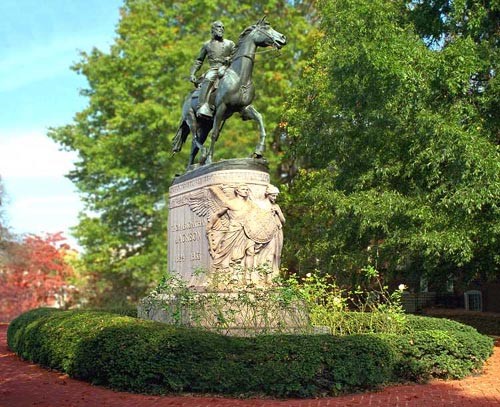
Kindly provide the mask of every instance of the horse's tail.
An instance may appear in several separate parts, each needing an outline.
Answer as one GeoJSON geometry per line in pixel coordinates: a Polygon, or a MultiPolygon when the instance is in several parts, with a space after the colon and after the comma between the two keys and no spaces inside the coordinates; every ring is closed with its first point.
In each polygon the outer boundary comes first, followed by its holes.
{"type": "Polygon", "coordinates": [[[186,140],[188,135],[190,132],[190,130],[185,120],[182,119],[178,129],[175,136],[174,137],[172,143],[172,150],[174,154],[181,151],[182,147],[186,140]]]}
{"type": "Polygon", "coordinates": [[[182,147],[186,140],[190,132],[190,129],[187,123],[187,119],[189,114],[189,110],[191,109],[191,99],[193,95],[194,91],[190,92],[184,101],[182,109],[182,115],[177,132],[173,139],[172,144],[172,150],[174,154],[181,151],[182,147]]]}

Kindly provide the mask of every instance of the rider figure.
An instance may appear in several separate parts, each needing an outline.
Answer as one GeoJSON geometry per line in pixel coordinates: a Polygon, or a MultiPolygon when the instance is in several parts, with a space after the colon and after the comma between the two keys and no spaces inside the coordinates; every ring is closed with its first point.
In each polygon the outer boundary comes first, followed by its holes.
{"type": "Polygon", "coordinates": [[[210,67],[203,77],[198,98],[197,115],[212,117],[213,115],[208,102],[210,93],[217,78],[222,76],[223,72],[220,72],[222,67],[226,68],[230,64],[232,55],[235,48],[234,42],[223,38],[224,30],[224,26],[221,21],[217,21],[212,24],[211,31],[212,39],[204,43],[190,71],[190,81],[196,85],[197,81],[195,74],[201,67],[207,56],[210,67]]]}

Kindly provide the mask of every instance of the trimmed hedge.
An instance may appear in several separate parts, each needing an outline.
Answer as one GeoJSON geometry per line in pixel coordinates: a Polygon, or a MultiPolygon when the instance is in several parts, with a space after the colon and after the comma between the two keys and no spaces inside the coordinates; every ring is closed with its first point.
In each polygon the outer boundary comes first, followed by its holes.
{"type": "Polygon", "coordinates": [[[462,332],[472,334],[476,334],[479,332],[471,326],[455,321],[447,319],[441,318],[437,318],[413,315],[413,314],[406,315],[408,323],[408,331],[411,332],[433,330],[440,330],[450,332],[462,332]]]}
{"type": "Polygon", "coordinates": [[[454,379],[462,378],[473,372],[477,371],[481,368],[484,361],[493,353],[493,340],[477,332],[475,328],[451,320],[411,315],[407,315],[408,334],[399,339],[397,346],[402,357],[398,367],[400,376],[406,380],[422,382],[431,378],[454,379]]]}
{"type": "Polygon", "coordinates": [[[427,317],[423,320],[410,318],[414,330],[406,335],[365,334],[339,337],[328,335],[265,335],[253,337],[230,337],[191,328],[183,328],[95,311],[60,311],[52,309],[39,309],[25,313],[12,322],[8,330],[8,346],[22,357],[50,368],[63,371],[74,377],[120,390],[159,394],[175,392],[196,392],[235,395],[249,395],[262,394],[278,397],[310,397],[343,393],[375,388],[379,385],[400,380],[424,380],[430,377],[461,377],[479,368],[492,351],[492,341],[471,328],[456,323],[446,324],[446,330],[435,330],[436,323],[427,317]]]}
{"type": "Polygon", "coordinates": [[[463,311],[459,314],[455,309],[455,313],[451,313],[444,311],[441,315],[439,310],[432,310],[431,316],[439,319],[446,318],[474,327],[479,332],[486,335],[500,336],[500,316],[486,313],[463,311]]]}

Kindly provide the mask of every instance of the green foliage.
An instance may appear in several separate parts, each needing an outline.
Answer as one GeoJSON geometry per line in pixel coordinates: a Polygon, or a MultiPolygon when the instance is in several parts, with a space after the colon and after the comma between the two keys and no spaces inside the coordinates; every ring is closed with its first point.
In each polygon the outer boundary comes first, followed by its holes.
{"type": "MultiPolygon", "coordinates": [[[[185,281],[175,275],[167,274],[150,294],[141,300],[139,316],[148,319],[159,320],[181,326],[194,326],[225,334],[255,335],[271,333],[310,333],[316,330],[326,330],[335,335],[346,335],[370,333],[402,333],[407,329],[406,318],[401,303],[401,295],[405,287],[403,286],[392,292],[382,284],[379,274],[373,267],[368,267],[365,272],[370,284],[370,288],[362,289],[360,285],[350,292],[339,287],[330,275],[309,274],[304,277],[290,276],[286,279],[277,278],[265,286],[256,286],[252,283],[242,283],[245,270],[236,270],[235,274],[228,275],[218,274],[205,276],[207,284],[204,292],[197,292],[188,287],[185,281]]],[[[259,270],[262,280],[271,271],[262,266],[259,270]]]]}
{"type": "Polygon", "coordinates": [[[409,314],[407,318],[409,322],[409,327],[411,328],[411,332],[425,331],[430,330],[441,330],[451,332],[477,333],[477,330],[471,326],[455,321],[447,319],[441,319],[430,317],[426,317],[409,314]]]}
{"type": "MultiPolygon", "coordinates": [[[[160,311],[165,321],[180,326],[191,326],[204,328],[222,334],[260,335],[271,333],[307,333],[313,331],[309,319],[309,309],[296,285],[287,283],[277,279],[265,286],[257,286],[252,283],[243,282],[246,270],[235,268],[234,273],[218,273],[210,275],[200,269],[197,273],[206,277],[206,289],[202,292],[198,292],[189,287],[183,279],[171,274],[164,276],[157,287],[141,300],[139,316],[143,315],[149,320],[160,311]]],[[[255,270],[262,280],[273,271],[264,265],[255,270]]]]}
{"type": "Polygon", "coordinates": [[[437,311],[433,310],[432,315],[433,317],[442,318],[446,318],[451,319],[460,323],[469,325],[473,327],[479,332],[485,335],[500,336],[500,317],[494,314],[482,313],[472,313],[468,312],[460,313],[456,313],[450,314],[445,312],[441,315],[437,309],[437,311]]]}
{"type": "Polygon", "coordinates": [[[31,359],[31,354],[29,338],[26,337],[26,330],[30,327],[38,325],[43,318],[52,315],[58,311],[54,308],[38,308],[22,314],[12,321],[9,324],[7,335],[7,340],[9,348],[15,351],[20,356],[27,359],[31,359]]]}
{"type": "Polygon", "coordinates": [[[404,287],[391,293],[388,288],[382,284],[378,271],[371,267],[364,269],[365,277],[370,283],[368,288],[357,287],[349,291],[338,286],[335,279],[330,275],[321,275],[317,273],[309,273],[302,279],[293,276],[284,282],[304,304],[310,316],[311,324],[315,326],[327,326],[333,335],[348,335],[366,333],[402,333],[406,328],[406,318],[401,303],[401,295],[404,287]]]}
{"type": "Polygon", "coordinates": [[[285,254],[289,267],[304,273],[316,267],[328,272],[341,274],[348,283],[370,258],[373,264],[392,270],[409,269],[450,272],[468,279],[476,275],[486,277],[498,274],[500,218],[500,160],[498,147],[500,100],[498,67],[500,38],[498,28],[499,2],[451,1],[388,2],[383,0],[318,1],[321,28],[315,52],[294,89],[286,115],[290,157],[303,168],[285,193],[284,209],[287,216],[285,234],[289,239],[285,254]]]}
{"type": "Polygon", "coordinates": [[[391,339],[400,352],[401,358],[396,368],[397,376],[404,380],[424,381],[430,378],[455,379],[462,378],[479,369],[492,352],[492,339],[476,333],[458,331],[436,330],[426,330],[424,331],[417,331],[412,334],[391,339]]]}
{"type": "MultiPolygon", "coordinates": [[[[73,124],[50,130],[49,135],[66,149],[76,151],[80,157],[69,177],[81,193],[86,206],[75,232],[84,250],[83,265],[107,284],[97,290],[100,296],[112,296],[108,302],[119,303],[117,295],[134,300],[141,296],[149,285],[166,271],[166,196],[171,179],[185,168],[189,147],[174,159],[171,154],[171,140],[177,129],[183,100],[192,87],[188,80],[189,70],[203,42],[209,39],[211,22],[221,18],[226,24],[226,37],[236,41],[241,31],[268,13],[274,26],[288,36],[290,44],[279,55],[268,53],[257,56],[254,81],[257,92],[256,107],[263,113],[272,142],[273,130],[279,122],[283,100],[302,65],[310,27],[310,2],[294,2],[271,0],[226,2],[207,0],[192,0],[180,2],[157,0],[125,0],[114,43],[108,51],[95,49],[81,54],[81,59],[72,69],[86,77],[89,86],[81,92],[88,100],[87,108],[76,114],[73,124]]],[[[259,138],[256,125],[235,118],[227,122],[216,151],[216,159],[250,155],[259,138]]],[[[278,158],[270,152],[268,158],[274,164],[278,158]]]]}
{"type": "Polygon", "coordinates": [[[479,370],[482,364],[492,353],[492,339],[478,333],[477,330],[470,326],[451,320],[426,317],[411,315],[407,315],[407,335],[390,339],[399,350],[401,357],[400,361],[396,364],[396,373],[402,380],[424,381],[432,377],[447,379],[455,379],[462,378],[474,371],[479,370]]]}
{"type": "Polygon", "coordinates": [[[89,311],[100,311],[108,313],[117,315],[130,317],[137,318],[137,305],[128,304],[120,307],[114,307],[98,309],[94,309],[90,308],[88,309],[84,308],[84,310],[89,311]]]}
{"type": "MultiPolygon", "coordinates": [[[[8,346],[24,358],[67,373],[71,376],[121,390],[160,394],[175,392],[215,393],[233,395],[263,394],[278,397],[311,397],[369,389],[392,381],[407,380],[421,381],[431,377],[461,377],[479,368],[492,351],[492,340],[473,331],[460,328],[460,324],[448,324],[446,330],[420,330],[404,335],[374,334],[343,336],[319,335],[264,335],[253,337],[230,337],[192,328],[185,328],[93,311],[63,311],[52,309],[37,309],[22,315],[12,322],[8,331],[8,346]]],[[[429,327],[439,322],[429,322],[429,327]]]]}

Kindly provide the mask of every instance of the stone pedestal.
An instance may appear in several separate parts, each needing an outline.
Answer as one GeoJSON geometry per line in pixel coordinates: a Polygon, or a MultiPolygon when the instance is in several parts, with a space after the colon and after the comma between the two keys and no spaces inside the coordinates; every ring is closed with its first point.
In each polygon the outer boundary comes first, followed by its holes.
{"type": "MultiPolygon", "coordinates": [[[[193,200],[210,200],[210,197],[203,198],[203,191],[212,186],[225,186],[229,188],[242,184],[247,184],[250,190],[250,199],[257,203],[264,200],[265,191],[270,181],[267,164],[264,160],[246,159],[231,159],[197,168],[181,176],[176,177],[169,191],[168,258],[169,271],[178,275],[190,286],[199,291],[203,291],[207,285],[207,274],[212,268],[213,260],[210,253],[206,229],[208,219],[214,209],[210,208],[202,208],[197,213],[193,209],[193,200]],[[201,275],[197,275],[196,270],[205,271],[201,275]]],[[[228,191],[228,197],[232,191],[228,191]]],[[[198,201],[199,205],[204,203],[198,201]]]]}
{"type": "Polygon", "coordinates": [[[251,159],[232,159],[197,168],[175,178],[169,190],[168,259],[169,272],[174,276],[164,290],[156,290],[142,300],[138,309],[139,317],[163,322],[202,327],[227,334],[250,335],[265,332],[307,332],[309,328],[307,313],[299,299],[290,302],[279,298],[279,287],[271,279],[279,274],[279,263],[283,241],[282,227],[285,220],[280,208],[275,201],[279,189],[271,185],[266,161],[251,159]]]}

